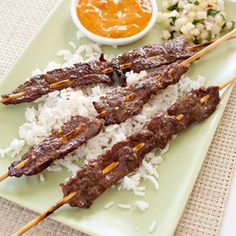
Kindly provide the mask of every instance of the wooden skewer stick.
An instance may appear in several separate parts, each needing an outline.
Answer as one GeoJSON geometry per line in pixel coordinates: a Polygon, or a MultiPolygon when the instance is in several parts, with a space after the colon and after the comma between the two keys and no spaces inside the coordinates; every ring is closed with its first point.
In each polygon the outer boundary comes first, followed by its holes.
{"type": "Polygon", "coordinates": [[[0,182],[1,182],[7,178],[9,177],[9,172],[7,172],[0,177],[0,182]]]}
{"type": "Polygon", "coordinates": [[[231,38],[231,37],[235,37],[236,35],[236,29],[234,29],[234,30],[225,35],[214,42],[208,46],[198,52],[191,57],[186,60],[183,62],[181,63],[184,65],[188,65],[202,56],[206,53],[210,51],[220,44],[221,43],[231,38]]]}
{"type": "Polygon", "coordinates": [[[236,76],[234,77],[233,77],[225,82],[218,86],[219,88],[219,90],[221,90],[228,86],[230,84],[236,81],[236,76]]]}
{"type": "Polygon", "coordinates": [[[125,101],[129,101],[135,98],[136,97],[136,93],[132,93],[130,94],[125,97],[125,101]]]}
{"type": "Polygon", "coordinates": [[[18,92],[20,93],[13,94],[3,98],[0,98],[0,103],[3,103],[8,102],[8,101],[22,96],[25,95],[25,92],[18,92]]]}
{"type": "Polygon", "coordinates": [[[103,168],[103,172],[102,170],[103,174],[106,174],[113,170],[117,165],[118,167],[119,162],[112,162],[111,164],[104,169],[103,168]]]}
{"type": "MultiPolygon", "coordinates": [[[[212,41],[199,44],[195,44],[195,45],[189,47],[188,49],[192,51],[194,51],[198,49],[209,45],[215,42],[217,40],[214,40],[212,41]]],[[[231,39],[235,39],[236,37],[234,34],[233,36],[228,39],[230,40],[231,39]]]]}
{"type": "Polygon", "coordinates": [[[100,112],[98,116],[100,117],[98,118],[102,118],[106,116],[107,115],[107,111],[106,110],[102,111],[101,114],[100,112]]]}
{"type": "MultiPolygon", "coordinates": [[[[62,199],[55,205],[47,210],[39,216],[37,218],[26,225],[15,234],[13,235],[16,236],[20,236],[24,233],[28,231],[30,229],[35,225],[42,221],[45,218],[50,215],[56,210],[65,204],[77,194],[77,191],[75,191],[66,196],[62,199]]],[[[103,174],[107,174],[110,172],[119,165],[119,162],[113,162],[105,168],[103,170],[103,174]]],[[[236,81],[236,77],[235,77],[231,79],[218,86],[219,90],[220,90],[224,88],[231,83],[234,83],[232,82],[236,81]]],[[[145,143],[140,143],[133,148],[133,150],[137,152],[141,150],[145,145],[145,143]]],[[[209,95],[206,95],[199,101],[203,102],[207,101],[210,97],[209,95]]],[[[182,113],[175,118],[179,121],[184,118],[184,115],[182,113]]]]}
{"type": "MultiPolygon", "coordinates": [[[[53,206],[48,209],[35,219],[34,220],[30,222],[14,234],[13,236],[20,236],[36,225],[48,216],[50,215],[59,208],[65,204],[77,194],[77,191],[73,192],[72,192],[66,196],[53,206]]],[[[119,162],[117,161],[118,162],[113,162],[105,168],[102,171],[104,175],[108,174],[110,172],[115,168],[118,166],[119,162]]],[[[142,149],[140,148],[143,148],[145,144],[144,143],[140,143],[142,144],[139,144],[133,148],[134,151],[138,151],[142,149]]]]}
{"type": "Polygon", "coordinates": [[[183,119],[184,117],[184,115],[182,114],[179,115],[175,118],[179,121],[183,119]]]}
{"type": "Polygon", "coordinates": [[[64,135],[59,139],[64,143],[68,141],[72,138],[84,131],[87,127],[87,125],[83,123],[84,124],[81,124],[76,128],[70,132],[64,135]]]}
{"type": "Polygon", "coordinates": [[[145,143],[141,143],[137,145],[133,148],[134,151],[137,152],[141,150],[145,145],[145,143]]]}
{"type": "Polygon", "coordinates": [[[64,80],[57,82],[51,84],[50,87],[52,89],[64,88],[64,87],[68,86],[73,82],[71,80],[67,79],[65,80],[64,80]]]}
{"type": "Polygon", "coordinates": [[[208,95],[204,96],[204,97],[200,99],[200,101],[202,104],[206,102],[206,100],[207,102],[210,97],[210,95],[208,95]]]}
{"type": "Polygon", "coordinates": [[[12,236],[19,236],[23,234],[35,225],[42,221],[43,219],[52,214],[56,210],[62,206],[75,196],[77,193],[78,192],[73,192],[71,193],[62,199],[57,203],[44,212],[39,216],[35,219],[26,225],[21,229],[12,236]]]}

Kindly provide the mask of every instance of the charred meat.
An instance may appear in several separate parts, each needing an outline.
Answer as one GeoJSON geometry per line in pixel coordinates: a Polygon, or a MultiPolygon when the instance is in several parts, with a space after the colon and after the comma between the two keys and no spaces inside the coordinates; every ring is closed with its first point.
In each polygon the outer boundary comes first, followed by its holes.
{"type": "MultiPolygon", "coordinates": [[[[73,67],[61,69],[56,69],[48,72],[44,74],[38,75],[35,76],[28,81],[21,85],[15,90],[11,93],[14,94],[24,92],[23,95],[13,99],[8,100],[3,104],[17,104],[25,102],[31,102],[42,96],[51,92],[56,90],[51,88],[51,84],[59,82],[63,80],[67,80],[67,82],[62,84],[62,86],[59,86],[55,89],[60,90],[69,87],[74,88],[76,87],[88,85],[100,83],[104,83],[109,85],[113,84],[113,80],[110,75],[102,74],[103,69],[107,68],[107,67],[111,66],[110,62],[106,61],[94,61],[92,62],[75,64],[73,67]]],[[[1,98],[8,98],[10,95],[5,95],[1,98]]]]}
{"type": "Polygon", "coordinates": [[[112,60],[113,61],[120,65],[128,63],[130,64],[130,69],[137,73],[141,71],[141,70],[145,70],[158,67],[164,65],[172,63],[178,60],[184,60],[192,56],[195,52],[189,49],[192,44],[191,44],[182,38],[176,38],[160,44],[153,44],[147,45],[143,47],[132,50],[126,53],[120,55],[112,60]]]}
{"type": "Polygon", "coordinates": [[[39,173],[48,167],[52,162],[56,160],[64,157],[75,150],[80,146],[87,142],[86,141],[95,136],[101,131],[103,125],[101,121],[96,119],[91,119],[87,117],[78,116],[74,116],[67,122],[63,125],[61,129],[57,131],[53,131],[51,135],[42,141],[40,144],[30,147],[28,151],[24,154],[21,160],[13,162],[9,169],[9,175],[12,176],[20,177],[23,175],[34,175],[39,173]],[[18,169],[16,167],[18,164],[27,159],[26,164],[22,168],[18,169]],[[77,128],[81,129],[77,133],[75,132],[77,128]]]}
{"type": "Polygon", "coordinates": [[[105,115],[103,117],[106,125],[113,124],[118,124],[139,113],[151,97],[152,95],[156,95],[160,90],[164,89],[170,85],[179,82],[181,77],[188,69],[188,67],[183,65],[179,62],[174,63],[166,66],[163,66],[150,73],[146,76],[138,81],[124,88],[117,88],[106,94],[106,96],[102,96],[98,102],[93,103],[96,110],[99,113],[105,112],[105,115]]]}
{"type": "Polygon", "coordinates": [[[219,92],[219,91],[218,87],[209,87],[206,89],[202,87],[189,93],[189,95],[183,98],[182,98],[181,102],[178,102],[171,106],[167,111],[169,115],[172,115],[177,116],[182,113],[183,117],[177,124],[177,128],[176,126],[177,131],[179,131],[187,129],[192,123],[201,121],[208,117],[215,111],[216,107],[220,101],[219,92]],[[206,96],[210,96],[209,97],[207,101],[202,103],[201,99],[206,96]]]}

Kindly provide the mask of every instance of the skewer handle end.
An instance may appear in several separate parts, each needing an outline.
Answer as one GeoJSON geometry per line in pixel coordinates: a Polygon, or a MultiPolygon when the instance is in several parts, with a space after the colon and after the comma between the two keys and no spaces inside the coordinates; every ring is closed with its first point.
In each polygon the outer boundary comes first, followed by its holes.
{"type": "Polygon", "coordinates": [[[0,182],[1,182],[7,178],[9,177],[9,172],[7,172],[1,176],[0,177],[0,182]]]}

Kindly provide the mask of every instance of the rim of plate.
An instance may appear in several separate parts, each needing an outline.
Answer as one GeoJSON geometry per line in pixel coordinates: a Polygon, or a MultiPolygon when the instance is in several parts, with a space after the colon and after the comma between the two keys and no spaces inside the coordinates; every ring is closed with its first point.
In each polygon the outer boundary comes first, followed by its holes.
{"type": "Polygon", "coordinates": [[[94,41],[101,44],[107,45],[111,45],[115,46],[129,44],[143,37],[150,31],[154,24],[155,24],[158,12],[158,8],[156,0],[149,0],[152,6],[152,15],[150,20],[146,27],[143,30],[136,34],[132,36],[124,38],[109,38],[97,35],[91,32],[86,28],[83,26],[78,16],[77,15],[76,9],[77,5],[79,2],[79,0],[72,0],[71,5],[71,16],[74,23],[79,30],[87,37],[93,41],[94,41]]]}

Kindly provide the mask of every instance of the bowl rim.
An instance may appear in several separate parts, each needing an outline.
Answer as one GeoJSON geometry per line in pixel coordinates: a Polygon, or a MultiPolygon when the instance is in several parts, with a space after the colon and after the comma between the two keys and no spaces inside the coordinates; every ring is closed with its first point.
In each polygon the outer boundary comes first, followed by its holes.
{"type": "Polygon", "coordinates": [[[97,35],[93,33],[83,26],[78,16],[77,15],[76,9],[77,3],[81,0],[72,0],[71,5],[71,16],[74,23],[79,30],[87,37],[93,41],[106,45],[111,45],[115,46],[128,44],[133,42],[141,38],[147,34],[151,29],[155,23],[157,18],[158,8],[156,0],[149,0],[152,6],[152,15],[150,20],[147,25],[143,30],[136,34],[125,38],[109,38],[97,35]]]}

